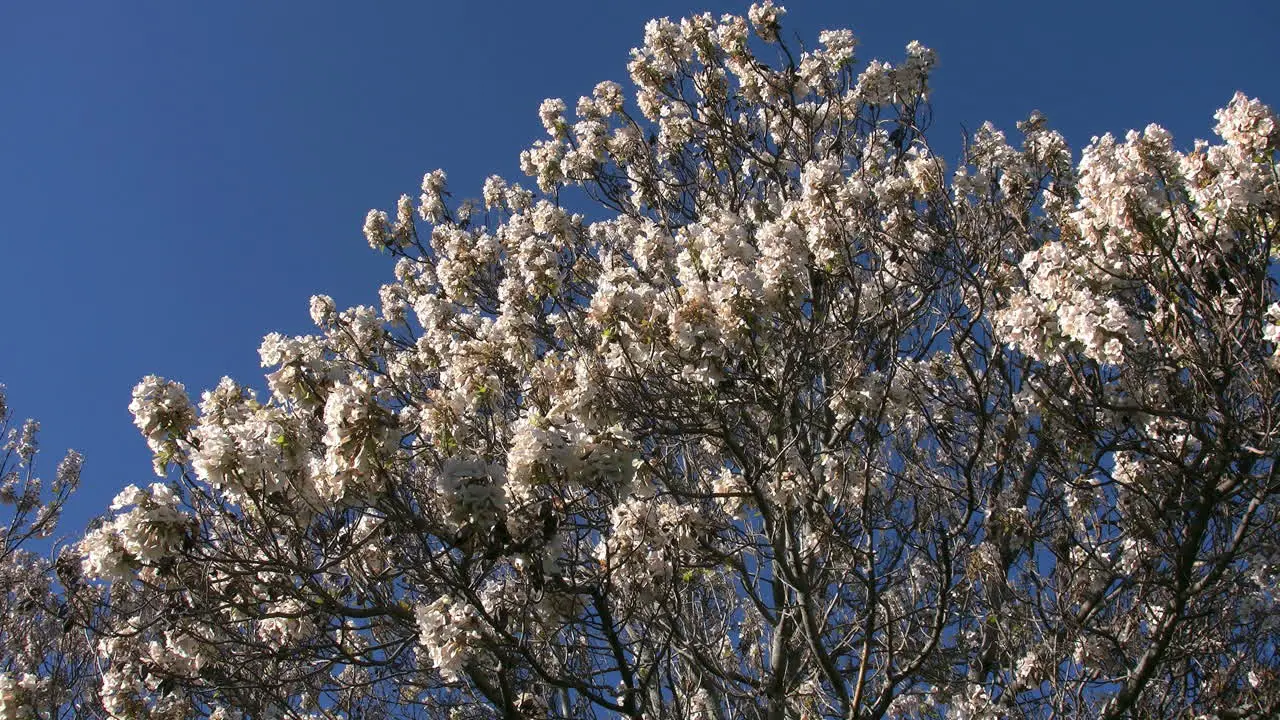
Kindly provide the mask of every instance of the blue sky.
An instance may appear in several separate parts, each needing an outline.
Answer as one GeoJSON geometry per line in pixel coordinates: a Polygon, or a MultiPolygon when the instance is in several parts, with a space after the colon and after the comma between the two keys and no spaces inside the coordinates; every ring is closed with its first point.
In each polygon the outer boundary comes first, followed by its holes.
{"type": "MultiPolygon", "coordinates": [[[[365,245],[360,230],[369,207],[390,208],[401,192],[415,194],[423,172],[443,166],[456,196],[478,196],[481,181],[493,171],[518,180],[517,153],[542,134],[535,110],[543,97],[577,98],[603,79],[625,80],[626,51],[640,42],[645,19],[699,11],[744,12],[748,3],[435,2],[48,2],[9,0],[0,10],[0,370],[12,408],[42,421],[46,473],[68,446],[86,454],[84,487],[68,513],[66,530],[73,533],[126,484],[151,482],[148,455],[126,412],[131,387],[146,373],[182,380],[194,397],[225,374],[261,387],[256,348],[266,332],[306,333],[308,296],[324,291],[343,305],[373,302],[392,265],[365,245]]],[[[1212,113],[1238,89],[1280,106],[1279,2],[1259,0],[1213,2],[790,2],[786,35],[813,44],[820,29],[850,27],[861,40],[859,58],[900,60],[905,43],[915,38],[938,51],[933,141],[954,156],[962,130],[989,120],[1008,130],[1036,108],[1078,148],[1093,135],[1161,122],[1183,147],[1211,133],[1212,113]]]]}

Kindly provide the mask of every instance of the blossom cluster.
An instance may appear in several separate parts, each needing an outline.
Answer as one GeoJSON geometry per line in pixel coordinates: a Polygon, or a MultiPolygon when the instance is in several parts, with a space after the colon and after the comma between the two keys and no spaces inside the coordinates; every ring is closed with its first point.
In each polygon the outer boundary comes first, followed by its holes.
{"type": "Polygon", "coordinates": [[[419,633],[419,643],[426,652],[431,664],[446,680],[458,681],[469,655],[469,646],[480,639],[480,622],[473,608],[464,602],[458,602],[444,596],[431,603],[419,606],[415,612],[419,633]]]}
{"type": "Polygon", "coordinates": [[[147,490],[131,485],[117,495],[111,505],[113,511],[129,510],[119,514],[111,521],[88,533],[81,543],[85,571],[90,577],[115,581],[131,579],[136,571],[144,567],[153,567],[181,552],[191,530],[191,518],[180,507],[180,498],[170,486],[154,482],[147,490]]]}

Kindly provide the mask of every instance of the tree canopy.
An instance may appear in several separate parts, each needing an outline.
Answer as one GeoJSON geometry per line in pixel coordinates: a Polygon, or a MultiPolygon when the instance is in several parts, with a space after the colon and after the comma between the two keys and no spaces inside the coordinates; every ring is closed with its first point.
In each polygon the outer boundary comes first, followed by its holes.
{"type": "Polygon", "coordinates": [[[7,402],[4,385],[0,385],[0,508],[0,595],[0,720],[87,718],[102,710],[96,701],[98,673],[87,628],[94,625],[94,612],[102,606],[98,588],[81,583],[80,560],[73,547],[62,543],[55,559],[44,557],[36,547],[54,537],[64,505],[79,485],[83,459],[76,451],[69,451],[57,466],[51,481],[47,482],[38,475],[39,422],[31,419],[16,423],[7,402]]]}
{"type": "Polygon", "coordinates": [[[553,98],[538,109],[547,136],[519,156],[530,186],[490,176],[478,200],[455,200],[440,169],[390,212],[370,211],[363,229],[370,245],[396,261],[378,307],[339,308],[325,295],[311,298],[314,336],[268,335],[260,349],[268,393],[226,379],[193,402],[179,383],[150,375],[135,388],[131,408],[163,481],[125,490],[80,544],[84,575],[110,608],[93,621],[105,713],[128,718],[905,718],[1274,717],[1280,710],[1279,614],[1280,311],[1273,268],[1280,218],[1276,115],[1239,93],[1216,115],[1216,140],[1180,150],[1162,127],[1095,139],[1079,157],[1039,113],[1018,124],[1016,140],[985,124],[950,164],[928,144],[931,50],[911,42],[901,63],[858,62],[851,32],[825,31],[808,50],[783,41],[782,8],[765,2],[738,16],[652,20],[629,65],[632,90],[604,81],[574,106],[553,98]]]}

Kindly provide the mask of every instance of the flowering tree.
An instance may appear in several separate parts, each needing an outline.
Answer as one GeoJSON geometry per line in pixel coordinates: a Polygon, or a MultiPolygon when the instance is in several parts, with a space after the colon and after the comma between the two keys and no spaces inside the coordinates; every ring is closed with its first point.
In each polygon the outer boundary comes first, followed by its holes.
{"type": "Polygon", "coordinates": [[[115,517],[82,541],[86,572],[110,583],[114,614],[104,642],[104,700],[120,717],[584,717],[711,718],[1273,717],[1280,707],[1277,613],[1280,488],[1280,307],[1271,273],[1280,219],[1276,116],[1239,94],[1217,116],[1218,141],[1180,152],[1161,127],[1095,140],[1078,160],[1038,114],[1019,125],[1020,146],[984,125],[952,171],[925,141],[932,51],[912,42],[902,63],[856,63],[849,31],[827,31],[804,53],[780,41],[781,8],[765,2],[743,17],[651,21],[629,65],[635,104],[608,81],[575,106],[548,99],[538,112],[548,135],[520,156],[537,189],[490,177],[478,202],[453,202],[441,170],[425,176],[421,196],[366,218],[368,243],[396,258],[395,281],[381,288],[381,307],[340,310],[323,295],[310,303],[319,334],[264,339],[269,397],[226,379],[193,406],[180,384],[150,376],[135,389],[132,409],[167,482],[124,491],[115,517]]]}
{"type": "Polygon", "coordinates": [[[46,484],[36,473],[39,423],[31,419],[15,426],[5,398],[4,385],[0,385],[0,626],[0,720],[54,719],[93,717],[96,709],[97,667],[84,628],[94,608],[95,590],[80,583],[79,563],[73,551],[65,552],[52,561],[32,551],[30,546],[53,536],[64,504],[78,485],[82,461],[80,454],[70,450],[58,466],[51,483],[46,484]]]}

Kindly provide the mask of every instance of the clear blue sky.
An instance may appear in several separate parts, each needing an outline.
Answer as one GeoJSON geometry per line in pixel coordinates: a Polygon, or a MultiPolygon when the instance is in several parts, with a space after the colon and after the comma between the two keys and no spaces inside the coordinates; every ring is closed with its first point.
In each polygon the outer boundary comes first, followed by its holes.
{"type": "MultiPolygon", "coordinates": [[[[544,96],[575,100],[604,78],[624,81],[627,50],[640,42],[645,19],[694,11],[745,12],[747,3],[610,2],[496,3],[382,2],[60,2],[6,0],[0,10],[0,371],[14,409],[42,420],[46,473],[68,446],[86,454],[84,487],[67,518],[74,532],[125,484],[151,482],[148,456],[126,410],[131,387],[147,373],[180,379],[195,397],[225,374],[261,387],[256,348],[266,332],[307,333],[307,299],[316,291],[333,295],[340,305],[375,302],[377,287],[392,276],[389,261],[366,247],[360,229],[369,207],[390,208],[401,192],[415,193],[424,171],[444,167],[456,195],[478,196],[481,179],[495,171],[517,180],[517,153],[542,134],[535,110],[544,96]]],[[[934,141],[955,149],[962,129],[989,119],[1007,129],[1037,108],[1079,148],[1092,135],[1161,123],[1184,145],[1211,134],[1212,114],[1238,89],[1280,106],[1280,3],[1270,0],[1199,2],[868,2],[788,2],[787,34],[813,44],[819,29],[850,27],[861,40],[860,57],[900,60],[905,43],[916,38],[937,50],[934,141]]]]}

